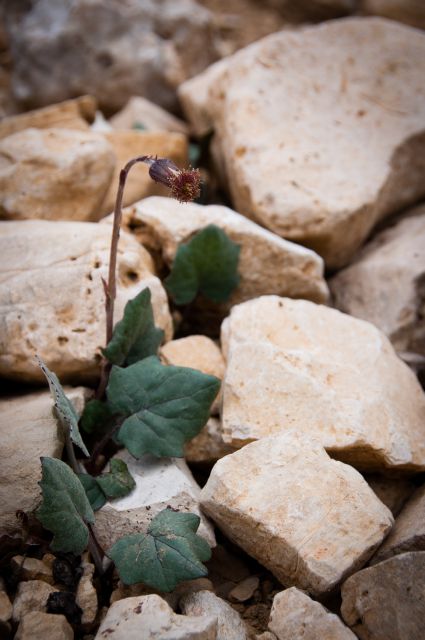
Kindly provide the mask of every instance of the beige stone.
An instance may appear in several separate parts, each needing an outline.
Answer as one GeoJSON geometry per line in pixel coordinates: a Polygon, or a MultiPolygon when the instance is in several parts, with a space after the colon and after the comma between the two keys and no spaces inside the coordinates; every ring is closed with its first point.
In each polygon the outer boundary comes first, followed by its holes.
{"type": "Polygon", "coordinates": [[[236,448],[224,442],[223,437],[221,423],[219,419],[211,417],[207,423],[199,433],[199,434],[185,444],[184,452],[186,460],[193,463],[213,463],[224,456],[234,452],[236,448]]]}
{"type": "Polygon", "coordinates": [[[180,245],[188,241],[194,234],[210,224],[215,224],[225,231],[232,240],[241,246],[238,269],[241,278],[238,286],[226,304],[226,308],[241,301],[268,293],[300,298],[307,298],[317,302],[325,302],[328,296],[327,286],[323,277],[323,262],[314,252],[282,239],[257,225],[229,208],[219,205],[204,206],[193,203],[183,205],[170,198],[151,197],[138,203],[124,213],[124,228],[130,229],[144,246],[161,255],[165,263],[170,266],[180,245]]]}
{"type": "Polygon", "coordinates": [[[248,576],[236,585],[229,593],[229,600],[233,602],[244,602],[252,598],[255,592],[258,588],[260,582],[258,576],[248,576]]]}
{"type": "Polygon", "coordinates": [[[136,460],[125,450],[116,455],[127,463],[128,468],[136,483],[136,487],[126,496],[106,503],[96,514],[95,530],[97,539],[103,548],[107,550],[122,536],[137,533],[147,529],[151,521],[159,512],[168,507],[185,512],[191,512],[200,516],[201,520],[198,532],[208,543],[212,547],[216,545],[213,526],[200,511],[199,502],[200,489],[185,462],[183,458],[157,458],[148,454],[136,460]]]}
{"type": "Polygon", "coordinates": [[[371,563],[375,564],[398,554],[410,551],[425,551],[425,485],[416,491],[404,507],[396,519],[394,527],[387,538],[374,556],[371,563]]]}
{"type": "Polygon", "coordinates": [[[0,141],[0,218],[20,219],[37,218],[55,220],[97,220],[100,215],[100,209],[110,184],[115,164],[115,158],[112,147],[101,135],[87,131],[79,131],[59,128],[39,129],[32,128],[15,133],[0,141]]]}
{"type": "Polygon", "coordinates": [[[77,588],[75,602],[82,609],[81,623],[82,625],[89,626],[95,622],[98,608],[98,601],[96,589],[93,585],[93,579],[95,568],[93,564],[85,560],[82,561],[83,574],[80,579],[77,588]]]}
{"type": "MultiPolygon", "coordinates": [[[[102,279],[108,279],[109,252],[111,232],[110,226],[78,222],[21,221],[0,223],[0,253],[2,260],[0,275],[0,375],[31,381],[40,381],[44,378],[33,356],[37,353],[60,379],[93,380],[99,372],[100,350],[105,341],[105,301],[102,279]]],[[[118,252],[117,296],[114,315],[116,322],[122,317],[125,304],[147,286],[151,289],[155,323],[166,331],[166,339],[170,339],[172,326],[166,294],[154,271],[153,263],[148,253],[128,234],[121,233],[118,252]]]]}
{"type": "Polygon", "coordinates": [[[396,355],[387,338],[371,324],[311,302],[271,296],[265,296],[234,307],[222,326],[221,338],[223,353],[228,362],[223,387],[222,429],[224,441],[234,446],[240,446],[255,439],[292,429],[315,435],[333,455],[364,470],[381,470],[386,468],[416,471],[425,469],[425,396],[413,372],[396,355]]]}
{"type": "Polygon", "coordinates": [[[38,611],[41,612],[46,612],[47,601],[51,593],[54,593],[58,589],[40,580],[32,580],[28,581],[20,582],[13,604],[13,619],[15,622],[19,622],[23,616],[29,613],[38,611]]]}
{"type": "Polygon", "coordinates": [[[331,613],[323,606],[295,587],[292,587],[275,595],[270,615],[269,628],[277,636],[278,640],[356,640],[356,636],[346,627],[337,615],[331,613]]]}
{"type": "Polygon", "coordinates": [[[250,640],[248,629],[238,612],[230,606],[227,602],[220,598],[210,591],[203,590],[188,594],[180,600],[180,607],[183,613],[189,616],[205,616],[216,617],[217,621],[217,640],[250,640]]]}
{"type": "Polygon", "coordinates": [[[283,237],[309,246],[322,255],[330,268],[346,265],[379,220],[417,201],[425,194],[423,153],[425,112],[422,90],[425,71],[425,35],[414,29],[378,18],[351,18],[293,31],[282,31],[271,35],[238,52],[204,75],[197,85],[194,79],[181,87],[180,92],[187,115],[199,109],[203,129],[214,128],[235,209],[283,237]]]}
{"type": "Polygon", "coordinates": [[[114,115],[109,121],[113,128],[118,130],[127,129],[133,129],[141,127],[149,131],[167,131],[180,133],[185,135],[189,135],[189,127],[185,122],[165,110],[158,105],[140,96],[132,96],[123,109],[114,115]]]}
{"type": "Polygon", "coordinates": [[[110,607],[96,635],[95,640],[216,640],[217,634],[217,618],[210,616],[183,616],[175,614],[166,602],[156,594],[119,600],[110,607]]]}
{"type": "MultiPolygon", "coordinates": [[[[10,564],[12,571],[20,581],[27,580],[41,580],[49,584],[53,585],[54,583],[52,568],[53,562],[48,563],[38,559],[37,558],[25,557],[21,555],[17,555],[11,559],[10,564]]],[[[50,402],[51,406],[53,401],[50,402]]]]}
{"type": "Polygon", "coordinates": [[[390,529],[393,521],[390,511],[379,501],[358,472],[349,466],[329,458],[319,442],[304,434],[290,431],[280,435],[261,439],[218,461],[201,493],[201,504],[203,509],[229,538],[271,571],[282,584],[307,590],[314,595],[323,594],[333,589],[338,583],[365,563],[390,529]]]}
{"type": "Polygon", "coordinates": [[[425,29],[425,6],[422,0],[360,0],[360,6],[363,12],[367,14],[377,15],[402,22],[420,28],[425,29]]]}
{"type": "Polygon", "coordinates": [[[367,482],[377,496],[391,511],[395,518],[401,510],[414,491],[416,485],[407,477],[392,477],[376,474],[366,474],[365,478],[367,482]]]}
{"type": "MultiPolygon", "coordinates": [[[[160,132],[122,131],[117,130],[105,134],[105,138],[113,147],[116,157],[115,173],[111,181],[109,190],[102,206],[103,215],[111,213],[114,208],[120,172],[129,160],[142,155],[148,155],[169,158],[178,166],[182,168],[188,166],[188,146],[186,136],[179,133],[160,132]]],[[[153,195],[169,195],[169,189],[165,186],[155,182],[150,178],[147,165],[143,163],[137,163],[131,170],[127,178],[123,201],[123,207],[132,204],[143,198],[153,195]]]]}
{"type": "Polygon", "coordinates": [[[423,622],[425,618],[424,580],[425,570],[425,552],[411,552],[402,554],[365,569],[350,577],[342,586],[342,601],[341,612],[345,621],[361,640],[417,640],[423,636],[423,622]]]}
{"type": "Polygon", "coordinates": [[[67,621],[64,615],[58,614],[50,614],[42,612],[31,612],[23,616],[14,639],[17,640],[74,640],[74,633],[72,627],[67,621]]]}
{"type": "MultiPolygon", "coordinates": [[[[192,335],[180,339],[171,341],[165,344],[160,350],[160,355],[165,364],[168,364],[196,369],[206,374],[215,376],[221,380],[223,379],[225,370],[225,364],[223,356],[219,347],[211,339],[206,336],[200,335],[192,335]]],[[[218,413],[221,402],[221,393],[220,391],[211,408],[211,412],[213,415],[218,413]]]]}
{"type": "MultiPolygon", "coordinates": [[[[52,413],[53,403],[50,392],[42,391],[0,400],[0,438],[1,442],[0,485],[0,533],[12,535],[21,531],[21,521],[15,516],[18,510],[29,513],[34,510],[40,500],[40,489],[38,482],[41,478],[40,456],[61,458],[64,442],[64,435],[52,413]]],[[[65,392],[79,413],[83,410],[87,390],[80,388],[65,388],[65,392]]],[[[27,566],[30,559],[26,559],[27,566]]]]}
{"type": "Polygon", "coordinates": [[[0,590],[0,624],[5,624],[11,619],[12,615],[13,608],[8,595],[5,590],[0,590]]]}
{"type": "Polygon", "coordinates": [[[4,118],[0,123],[0,139],[22,130],[29,128],[45,129],[48,128],[57,128],[74,129],[86,131],[89,129],[89,123],[94,119],[96,108],[96,100],[91,96],[81,96],[81,97],[50,105],[43,108],[4,118]]]}

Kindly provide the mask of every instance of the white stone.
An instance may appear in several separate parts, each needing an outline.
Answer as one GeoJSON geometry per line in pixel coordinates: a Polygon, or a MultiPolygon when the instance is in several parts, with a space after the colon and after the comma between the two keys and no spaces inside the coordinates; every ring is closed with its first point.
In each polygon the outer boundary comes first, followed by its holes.
{"type": "Polygon", "coordinates": [[[230,298],[228,306],[267,293],[305,298],[318,302],[324,302],[328,296],[327,286],[323,277],[323,263],[320,257],[313,252],[300,246],[282,239],[252,222],[229,208],[219,205],[204,206],[193,203],[183,205],[170,198],[151,197],[141,201],[124,212],[124,228],[131,230],[143,245],[150,249],[159,251],[167,265],[171,265],[178,248],[181,244],[189,241],[194,234],[210,224],[215,224],[225,231],[232,240],[241,246],[238,268],[241,279],[239,285],[230,298]]]}
{"type": "Polygon", "coordinates": [[[320,443],[312,438],[293,431],[249,444],[239,451],[223,458],[216,463],[206,484],[201,493],[201,504],[203,509],[229,538],[271,571],[285,586],[296,586],[317,596],[330,591],[345,577],[354,572],[365,563],[388,532],[393,522],[392,514],[377,498],[358,472],[349,466],[329,458],[320,443]]]}
{"type": "MultiPolygon", "coordinates": [[[[38,483],[41,478],[41,470],[40,457],[44,456],[61,458],[64,442],[64,435],[52,412],[53,402],[50,392],[44,391],[0,400],[0,439],[2,444],[0,459],[0,531],[9,535],[21,532],[22,524],[15,515],[18,510],[28,513],[32,512],[40,501],[40,488],[38,483]]],[[[79,413],[83,410],[87,390],[80,387],[75,389],[65,388],[65,392],[79,413]]]]}
{"type": "Polygon", "coordinates": [[[168,604],[157,595],[138,596],[117,601],[110,607],[96,635],[94,640],[216,640],[217,626],[217,621],[215,617],[209,616],[195,617],[183,616],[175,614],[168,604]]]}
{"type": "Polygon", "coordinates": [[[186,112],[192,120],[192,111],[198,111],[203,129],[214,128],[234,208],[285,238],[305,244],[318,252],[332,269],[347,264],[379,220],[419,200],[425,193],[423,171],[425,106],[423,99],[423,78],[425,74],[425,33],[381,18],[349,18],[293,31],[284,30],[266,37],[222,61],[221,66],[208,70],[197,84],[194,79],[181,87],[180,93],[186,112]]]}
{"type": "Polygon", "coordinates": [[[33,218],[55,220],[69,220],[94,221],[100,218],[101,206],[109,187],[115,165],[115,156],[112,147],[101,135],[88,131],[55,128],[41,129],[30,128],[13,134],[0,141],[0,217],[19,220],[33,218]]]}
{"type": "MultiPolygon", "coordinates": [[[[101,278],[108,279],[109,250],[111,238],[110,226],[78,222],[22,221],[0,223],[0,254],[2,258],[0,273],[0,375],[30,381],[42,381],[44,377],[33,356],[37,353],[62,381],[70,379],[80,381],[94,379],[99,371],[100,349],[105,343],[105,297],[101,278]]],[[[147,286],[151,289],[155,324],[164,329],[167,340],[171,338],[171,321],[166,294],[154,271],[153,263],[148,253],[130,236],[122,232],[118,249],[117,294],[115,309],[115,322],[122,317],[125,304],[147,286]]]]}
{"type": "MultiPolygon", "coordinates": [[[[156,104],[140,96],[132,96],[123,109],[112,117],[109,122],[114,129],[133,129],[139,125],[149,131],[168,131],[180,133],[188,135],[189,131],[188,125],[182,120],[169,113],[156,104]]],[[[162,155],[158,152],[158,156],[162,155]]]]}
{"type": "Polygon", "coordinates": [[[277,636],[278,640],[356,640],[356,636],[346,627],[338,616],[329,612],[326,608],[295,587],[292,587],[275,595],[270,615],[269,626],[270,630],[277,636]]]}
{"type": "Polygon", "coordinates": [[[218,640],[250,640],[250,638],[247,627],[238,612],[230,606],[227,602],[220,598],[210,591],[204,590],[185,595],[180,601],[180,607],[183,613],[189,616],[209,616],[217,618],[217,636],[218,640]]]}
{"type": "Polygon", "coordinates": [[[95,533],[102,547],[107,550],[122,536],[136,533],[147,529],[152,519],[161,511],[169,506],[179,511],[195,513],[201,517],[201,521],[198,532],[208,543],[212,548],[216,544],[212,525],[200,511],[199,506],[200,489],[185,462],[183,458],[157,458],[147,455],[136,460],[126,450],[116,456],[125,461],[131,474],[136,482],[136,487],[125,497],[106,503],[96,514],[95,533]]]}
{"type": "Polygon", "coordinates": [[[397,351],[418,353],[425,356],[425,287],[425,206],[422,205],[410,212],[394,225],[378,234],[371,242],[366,245],[353,264],[338,273],[330,282],[335,306],[342,311],[373,323],[387,335],[397,351]]]}
{"type": "Polygon", "coordinates": [[[234,446],[240,446],[255,439],[292,429],[315,435],[333,455],[365,470],[396,469],[425,470],[425,396],[413,372],[396,355],[387,338],[371,324],[311,302],[271,296],[265,296],[234,307],[222,326],[221,339],[227,366],[223,387],[222,427],[224,441],[234,446]]]}

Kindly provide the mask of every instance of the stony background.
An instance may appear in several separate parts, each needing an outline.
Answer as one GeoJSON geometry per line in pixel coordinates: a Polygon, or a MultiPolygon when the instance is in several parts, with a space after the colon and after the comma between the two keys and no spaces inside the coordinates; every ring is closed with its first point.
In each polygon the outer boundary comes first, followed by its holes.
{"type": "Polygon", "coordinates": [[[18,0],[0,5],[0,374],[3,384],[0,393],[0,637],[9,640],[144,640],[421,640],[425,618],[425,54],[425,5],[422,0],[18,0]],[[208,578],[183,583],[172,594],[157,594],[142,584],[125,587],[114,573],[111,583],[101,585],[88,552],[78,559],[52,556],[34,532],[31,514],[39,501],[40,456],[62,456],[64,443],[33,355],[37,353],[60,378],[79,412],[94,391],[105,333],[103,279],[107,274],[113,203],[120,169],[131,158],[142,153],[168,157],[181,167],[198,162],[204,185],[199,202],[183,205],[170,199],[165,188],[150,181],[145,166],[137,165],[128,179],[118,258],[117,320],[127,302],[146,286],[150,287],[156,324],[165,330],[162,362],[197,368],[221,378],[222,386],[203,431],[186,446],[186,459],[134,459],[126,452],[116,454],[127,461],[137,484],[131,495],[108,503],[96,514],[96,534],[106,549],[121,535],[137,531],[166,505],[201,514],[200,533],[213,549],[208,578]],[[181,244],[212,222],[240,245],[240,284],[226,304],[214,305],[201,299],[185,310],[175,308],[162,283],[181,244]],[[69,601],[62,614],[52,612],[47,599],[56,592],[69,601]]]}

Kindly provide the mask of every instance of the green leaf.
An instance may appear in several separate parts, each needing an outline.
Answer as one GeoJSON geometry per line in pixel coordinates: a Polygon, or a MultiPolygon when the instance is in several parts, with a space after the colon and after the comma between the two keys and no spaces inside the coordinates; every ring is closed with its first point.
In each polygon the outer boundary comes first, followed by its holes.
{"type": "Polygon", "coordinates": [[[157,357],[149,357],[127,368],[113,367],[106,392],[111,411],[126,417],[118,434],[118,441],[125,445],[132,455],[139,457],[147,452],[157,456],[170,456],[183,457],[183,444],[195,436],[207,422],[211,405],[220,388],[220,381],[214,377],[189,368],[162,365],[157,357]]]}
{"type": "Polygon", "coordinates": [[[126,584],[143,583],[164,592],[172,591],[178,583],[187,580],[207,576],[207,569],[202,563],[208,560],[211,556],[211,551],[206,541],[196,534],[201,519],[193,513],[176,512],[167,508],[159,513],[152,521],[146,534],[139,533],[123,537],[115,543],[108,552],[108,556],[114,561],[121,579],[126,584]]]}
{"type": "Polygon", "coordinates": [[[92,399],[86,404],[80,420],[80,424],[83,431],[90,434],[95,433],[104,433],[109,430],[113,422],[113,415],[106,402],[103,402],[97,399],[92,399]]]}
{"type": "Polygon", "coordinates": [[[87,546],[88,540],[88,530],[86,523],[94,524],[95,517],[81,482],[67,464],[55,458],[42,457],[42,479],[39,484],[42,490],[43,501],[36,513],[37,518],[45,528],[53,532],[54,536],[51,546],[53,551],[70,552],[78,555],[82,553],[87,546]]]}
{"type": "Polygon", "coordinates": [[[98,484],[106,496],[112,499],[126,496],[129,492],[133,490],[136,485],[135,481],[128,470],[127,464],[122,460],[117,458],[110,461],[110,473],[104,473],[100,476],[96,478],[98,484]]]}
{"type": "Polygon", "coordinates": [[[199,292],[214,302],[225,302],[238,284],[240,279],[237,270],[240,250],[240,246],[233,242],[224,231],[214,225],[208,225],[191,239],[187,244],[183,244],[179,247],[169,276],[165,279],[164,284],[177,304],[189,304],[199,292]]]}
{"type": "Polygon", "coordinates": [[[36,356],[37,361],[48,382],[57,415],[63,427],[69,432],[72,442],[77,445],[86,456],[90,455],[83,441],[78,428],[78,416],[74,407],[65,394],[59,380],[55,374],[51,372],[40,358],[36,356]]]}
{"type": "Polygon", "coordinates": [[[112,338],[106,348],[101,351],[110,362],[119,366],[125,364],[132,364],[148,356],[156,354],[165,332],[155,326],[151,301],[151,291],[146,288],[133,299],[128,302],[125,307],[123,319],[116,324],[112,338]]]}
{"type": "Polygon", "coordinates": [[[107,499],[104,493],[98,483],[97,479],[86,473],[77,474],[79,479],[84,488],[87,497],[94,512],[98,510],[106,503],[107,499]]]}

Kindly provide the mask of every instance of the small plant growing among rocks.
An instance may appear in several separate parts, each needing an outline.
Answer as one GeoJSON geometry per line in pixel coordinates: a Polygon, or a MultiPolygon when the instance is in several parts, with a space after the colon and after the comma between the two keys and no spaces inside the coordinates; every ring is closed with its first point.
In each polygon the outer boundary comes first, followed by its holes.
{"type": "MultiPolygon", "coordinates": [[[[116,294],[116,267],[124,188],[128,172],[137,161],[149,164],[149,173],[153,180],[166,184],[175,198],[186,203],[199,195],[200,178],[198,170],[179,170],[171,160],[142,156],[129,161],[121,172],[115,207],[110,256],[108,282],[104,281],[106,321],[106,346],[102,351],[101,377],[95,397],[86,406],[81,419],[66,396],[56,375],[38,358],[39,365],[46,376],[54,401],[55,411],[65,433],[68,464],[54,458],[42,457],[42,501],[35,515],[43,526],[54,534],[51,547],[54,552],[80,554],[88,547],[101,575],[104,571],[106,555],[114,563],[124,584],[142,582],[161,591],[172,591],[179,582],[207,575],[204,563],[210,556],[210,546],[196,533],[201,519],[196,514],[178,512],[170,508],[164,509],[153,518],[147,530],[122,537],[108,550],[101,549],[94,532],[95,512],[109,500],[123,497],[134,489],[135,483],[124,461],[112,458],[107,472],[99,473],[99,457],[112,438],[137,458],[145,455],[183,457],[184,444],[198,433],[207,421],[212,403],[221,385],[217,378],[189,368],[163,365],[156,355],[164,334],[154,323],[150,291],[147,287],[126,305],[122,319],[114,325],[114,305],[116,294]],[[80,433],[79,426],[84,432],[98,436],[90,454],[80,433]],[[84,464],[77,458],[75,447],[86,457],[84,464]]],[[[166,285],[177,304],[188,304],[200,292],[215,302],[225,301],[238,283],[237,269],[239,249],[218,226],[210,225],[179,249],[166,285]]]]}

